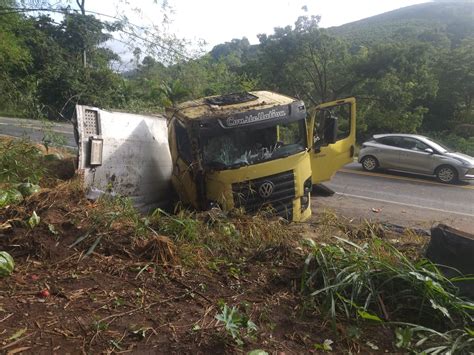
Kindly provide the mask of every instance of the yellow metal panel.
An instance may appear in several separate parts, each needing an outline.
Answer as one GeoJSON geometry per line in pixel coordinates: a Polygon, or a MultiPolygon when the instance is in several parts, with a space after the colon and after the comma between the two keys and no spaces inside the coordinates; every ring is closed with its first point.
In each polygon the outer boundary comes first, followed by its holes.
{"type": "MultiPolygon", "coordinates": [[[[345,165],[353,161],[353,156],[352,156],[355,148],[356,132],[356,103],[355,98],[349,98],[322,104],[318,107],[319,109],[328,108],[346,103],[351,105],[351,111],[350,132],[349,136],[334,143],[320,148],[320,152],[310,151],[311,158],[312,176],[313,184],[317,184],[331,179],[336,172],[345,165]]],[[[312,119],[312,123],[309,127],[314,126],[315,123],[312,119]]]]}
{"type": "Polygon", "coordinates": [[[232,183],[242,182],[276,174],[286,171],[293,170],[295,178],[295,199],[293,205],[293,220],[298,221],[309,218],[311,213],[309,208],[302,214],[300,210],[300,198],[304,193],[304,183],[311,175],[311,166],[308,153],[305,151],[288,157],[271,161],[230,170],[212,172],[207,174],[206,179],[206,183],[207,197],[211,200],[220,203],[224,208],[229,210],[233,208],[234,204],[232,190],[232,183]]]}
{"type": "Polygon", "coordinates": [[[196,185],[192,177],[192,167],[179,156],[177,148],[176,136],[174,130],[174,125],[171,125],[169,129],[170,130],[169,139],[169,143],[173,166],[173,170],[171,180],[173,186],[180,199],[181,202],[186,205],[188,204],[195,207],[198,206],[196,185]]]}

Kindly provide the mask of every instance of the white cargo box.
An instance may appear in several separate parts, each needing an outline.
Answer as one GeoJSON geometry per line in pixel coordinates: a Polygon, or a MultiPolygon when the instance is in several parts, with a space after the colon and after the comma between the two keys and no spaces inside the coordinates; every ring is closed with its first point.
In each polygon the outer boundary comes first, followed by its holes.
{"type": "Polygon", "coordinates": [[[143,211],[148,211],[156,207],[166,205],[171,197],[171,181],[172,165],[168,142],[168,132],[166,118],[160,115],[141,115],[102,110],[94,107],[76,105],[75,131],[78,148],[78,173],[82,176],[84,185],[90,198],[96,198],[103,193],[107,193],[130,197],[137,208],[143,211]]]}

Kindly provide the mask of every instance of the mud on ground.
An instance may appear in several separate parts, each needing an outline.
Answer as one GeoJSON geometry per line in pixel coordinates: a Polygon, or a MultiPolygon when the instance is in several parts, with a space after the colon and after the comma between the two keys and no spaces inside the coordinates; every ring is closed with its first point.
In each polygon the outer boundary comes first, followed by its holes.
{"type": "MultiPolygon", "coordinates": [[[[7,353],[148,353],[243,353],[255,349],[263,349],[269,353],[298,353],[317,352],[315,345],[331,339],[334,352],[374,352],[374,345],[381,351],[394,352],[392,331],[381,326],[364,325],[365,330],[359,338],[351,337],[348,330],[351,325],[344,322],[332,323],[316,312],[309,312],[300,291],[301,270],[306,256],[299,242],[307,236],[324,242],[341,231],[340,223],[329,215],[305,225],[280,225],[287,233],[287,240],[267,249],[239,250],[230,257],[194,242],[197,247],[213,257],[204,262],[192,263],[180,259],[178,244],[171,238],[151,233],[142,238],[134,238],[132,226],[121,223],[113,225],[90,256],[85,256],[87,247],[72,244],[91,230],[98,235],[102,232],[91,227],[91,216],[97,206],[84,198],[77,182],[68,181],[43,190],[24,201],[21,205],[8,207],[0,212],[0,250],[7,250],[15,259],[16,267],[12,276],[0,279],[0,351],[7,353]],[[255,333],[242,331],[235,340],[215,317],[222,312],[222,304],[237,307],[240,313],[254,322],[258,328],[255,333]],[[27,222],[34,210],[41,219],[41,223],[32,229],[27,222]]],[[[414,236],[407,247],[417,249],[424,242],[414,236]]],[[[354,230],[353,237],[357,239],[365,236],[354,230]]]]}

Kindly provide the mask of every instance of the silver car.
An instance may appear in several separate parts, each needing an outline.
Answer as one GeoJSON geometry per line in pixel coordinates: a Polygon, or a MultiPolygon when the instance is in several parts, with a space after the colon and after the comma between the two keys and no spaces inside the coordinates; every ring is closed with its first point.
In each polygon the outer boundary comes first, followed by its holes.
{"type": "Polygon", "coordinates": [[[359,154],[359,162],[366,171],[373,171],[377,169],[388,169],[434,176],[441,182],[446,183],[453,183],[459,180],[474,179],[474,158],[465,154],[451,151],[442,145],[426,137],[420,135],[404,134],[381,134],[379,135],[374,135],[372,139],[363,144],[359,154]]]}

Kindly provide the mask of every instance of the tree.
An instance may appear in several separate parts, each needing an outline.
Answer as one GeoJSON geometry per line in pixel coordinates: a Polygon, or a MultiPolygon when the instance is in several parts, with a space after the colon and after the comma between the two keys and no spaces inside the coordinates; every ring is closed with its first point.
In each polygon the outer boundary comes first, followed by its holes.
{"type": "Polygon", "coordinates": [[[439,96],[452,102],[454,107],[454,119],[459,122],[474,123],[474,36],[461,42],[460,46],[454,49],[440,61],[440,92],[439,96]]]}
{"type": "MultiPolygon", "coordinates": [[[[13,13],[8,13],[0,17],[0,110],[14,113],[21,111],[21,107],[31,101],[32,95],[30,88],[31,84],[27,79],[27,69],[30,64],[32,59],[29,51],[25,43],[25,39],[22,35],[28,25],[20,14],[13,13]]],[[[14,0],[0,0],[0,10],[14,5],[14,0]]]]}
{"type": "Polygon", "coordinates": [[[359,96],[359,105],[365,109],[365,120],[368,126],[369,133],[384,132],[395,132],[414,133],[420,128],[424,116],[428,110],[423,104],[427,99],[435,97],[438,86],[437,78],[432,68],[433,64],[433,47],[423,43],[414,42],[410,43],[392,43],[375,46],[368,53],[366,61],[360,64],[356,69],[357,76],[364,79],[363,83],[356,88],[355,94],[359,96]]]}
{"type": "Polygon", "coordinates": [[[353,86],[357,84],[352,69],[356,56],[350,56],[347,43],[329,35],[326,31],[318,26],[320,18],[316,16],[300,16],[293,27],[275,28],[273,35],[259,35],[260,45],[260,55],[257,61],[246,68],[253,75],[259,74],[263,85],[277,91],[301,98],[313,105],[347,95],[353,86]]]}

